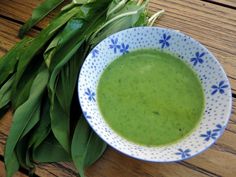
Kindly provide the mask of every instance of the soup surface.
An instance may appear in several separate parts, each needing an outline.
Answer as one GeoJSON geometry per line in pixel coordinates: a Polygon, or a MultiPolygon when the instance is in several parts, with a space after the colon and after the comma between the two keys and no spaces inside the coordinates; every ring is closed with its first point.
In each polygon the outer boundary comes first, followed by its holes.
{"type": "Polygon", "coordinates": [[[158,146],[173,143],[189,134],[198,124],[201,118],[204,107],[204,94],[199,79],[192,69],[180,59],[170,54],[152,49],[139,50],[123,55],[111,63],[102,74],[98,84],[97,97],[99,108],[105,120],[113,130],[126,139],[137,144],[149,146],[158,146]]]}

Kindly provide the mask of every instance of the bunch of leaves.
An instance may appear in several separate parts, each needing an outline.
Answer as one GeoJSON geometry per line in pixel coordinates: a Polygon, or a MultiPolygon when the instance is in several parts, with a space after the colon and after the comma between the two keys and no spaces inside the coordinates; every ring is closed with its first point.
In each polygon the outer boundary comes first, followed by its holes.
{"type": "MultiPolygon", "coordinates": [[[[155,15],[148,19],[148,15],[146,11],[147,1],[115,0],[74,0],[71,3],[63,7],[57,17],[53,19],[49,25],[44,29],[34,38],[30,38],[26,37],[7,53],[0,61],[0,115],[3,115],[11,106],[13,111],[13,120],[6,144],[4,158],[8,177],[11,177],[18,169],[21,166],[31,171],[34,169],[34,163],[58,162],[63,161],[73,161],[81,177],[84,177],[84,169],[94,163],[103,153],[106,148],[106,143],[99,138],[90,127],[83,116],[77,97],[76,87],[77,77],[84,60],[89,52],[95,45],[108,36],[118,31],[132,27],[150,25],[159,15],[155,15]]],[[[46,0],[34,10],[32,16],[20,30],[19,35],[21,37],[34,25],[48,14],[52,10],[64,1],[62,0],[46,0]]]]}

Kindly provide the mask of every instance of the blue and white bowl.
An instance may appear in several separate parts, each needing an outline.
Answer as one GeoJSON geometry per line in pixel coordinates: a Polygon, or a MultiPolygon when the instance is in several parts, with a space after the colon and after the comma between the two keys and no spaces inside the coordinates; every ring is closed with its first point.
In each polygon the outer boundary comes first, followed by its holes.
{"type": "Polygon", "coordinates": [[[211,146],[222,134],[226,126],[230,116],[232,103],[231,96],[231,91],[229,82],[225,73],[221,66],[214,56],[202,45],[198,42],[190,37],[174,30],[156,27],[138,27],[125,30],[112,35],[108,37],[97,45],[90,53],[87,57],[82,67],[79,77],[78,86],[79,100],[85,117],[95,132],[105,141],[111,146],[123,153],[135,158],[155,162],[169,162],[187,159],[196,155],[202,152],[211,146]],[[148,147],[136,144],[126,140],[115,132],[109,126],[104,120],[99,110],[96,95],[97,88],[100,77],[106,67],[113,61],[125,53],[146,48],[159,49],[176,55],[193,69],[197,74],[204,90],[205,98],[205,109],[201,120],[197,128],[190,135],[174,144],[158,147],[148,147]]]}

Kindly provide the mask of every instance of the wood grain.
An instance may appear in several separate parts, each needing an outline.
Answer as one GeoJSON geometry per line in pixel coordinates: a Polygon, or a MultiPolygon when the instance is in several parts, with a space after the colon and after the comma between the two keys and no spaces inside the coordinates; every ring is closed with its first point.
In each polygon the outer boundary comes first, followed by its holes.
{"type": "Polygon", "coordinates": [[[114,150],[109,148],[104,155],[98,162],[88,169],[87,174],[87,176],[92,177],[108,177],[112,176],[119,177],[146,177],[144,176],[151,177],[160,177],[164,176],[173,177],[180,177],[187,176],[190,174],[194,177],[201,177],[208,176],[208,175],[202,172],[194,170],[193,169],[180,164],[174,163],[170,163],[166,164],[162,163],[154,163],[146,162],[130,158],[114,150]]]}
{"type": "MultiPolygon", "coordinates": [[[[1,160],[0,163],[0,177],[6,177],[6,173],[5,169],[4,164],[1,160]]],[[[28,176],[20,172],[18,172],[12,177],[26,177],[28,176]]]]}
{"type": "MultiPolygon", "coordinates": [[[[0,57],[4,55],[8,50],[12,48],[15,44],[17,42],[20,40],[17,36],[18,33],[17,33],[20,26],[20,25],[14,22],[1,18],[0,19],[0,53],[0,57]]],[[[31,30],[31,32],[27,35],[32,37],[35,36],[38,32],[36,30],[31,30]]]]}
{"type": "MultiPolygon", "coordinates": [[[[10,18],[13,20],[20,22],[22,24],[27,21],[30,17],[32,13],[32,10],[38,6],[38,5],[44,1],[45,0],[5,0],[1,0],[0,11],[0,15],[10,18]]],[[[36,26],[40,28],[42,28],[46,26],[49,22],[60,10],[63,5],[68,3],[71,0],[66,0],[63,4],[59,6],[52,12],[43,20],[39,22],[36,26]]]]}
{"type": "MultiPolygon", "coordinates": [[[[195,177],[216,176],[234,177],[236,173],[236,98],[233,98],[233,106],[231,118],[224,134],[211,148],[198,156],[182,162],[165,164],[161,163],[150,163],[132,159],[110,148],[105,153],[101,159],[87,170],[87,177],[153,177],[180,177],[191,176],[195,177]]],[[[216,56],[223,66],[230,80],[232,88],[234,94],[236,94],[236,40],[236,10],[224,7],[214,4],[197,0],[151,0],[149,7],[151,14],[160,9],[165,9],[166,13],[157,25],[172,28],[179,30],[193,37],[202,43],[216,56]]],[[[18,40],[17,33],[20,26],[30,15],[33,8],[43,0],[1,0],[0,10],[0,56],[4,55],[18,40]],[[9,17],[10,20],[5,19],[1,17],[9,17]]],[[[48,177],[61,176],[65,177],[76,176],[76,171],[71,163],[51,163],[37,166],[36,174],[43,177],[48,176],[48,177]]],[[[5,143],[10,126],[12,117],[11,112],[8,112],[0,122],[0,155],[2,155],[5,143]]],[[[44,27],[55,13],[52,13],[50,17],[37,24],[40,28],[44,27]]],[[[0,176],[5,173],[2,171],[4,165],[0,161],[0,176]]],[[[39,32],[36,30],[32,30],[29,36],[34,36],[39,32]]],[[[221,1],[229,4],[230,0],[221,1]]],[[[24,174],[19,173],[19,176],[24,174]]]]}

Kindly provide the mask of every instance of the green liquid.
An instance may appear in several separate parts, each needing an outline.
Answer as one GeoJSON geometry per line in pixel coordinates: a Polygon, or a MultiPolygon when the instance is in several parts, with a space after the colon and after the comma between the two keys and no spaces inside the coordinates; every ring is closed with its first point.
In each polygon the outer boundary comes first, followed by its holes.
{"type": "Polygon", "coordinates": [[[150,146],[156,146],[169,144],[175,142],[189,134],[196,126],[200,121],[204,107],[204,94],[199,80],[193,70],[178,58],[170,54],[151,49],[143,49],[123,55],[114,61],[106,68],[101,77],[98,86],[97,97],[100,110],[105,120],[112,129],[126,139],[138,144],[150,146]]]}

